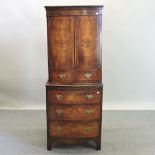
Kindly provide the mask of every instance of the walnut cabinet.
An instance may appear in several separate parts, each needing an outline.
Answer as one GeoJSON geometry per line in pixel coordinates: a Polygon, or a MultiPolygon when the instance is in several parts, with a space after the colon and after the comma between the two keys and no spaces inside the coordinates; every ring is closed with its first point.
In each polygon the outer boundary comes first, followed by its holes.
{"type": "Polygon", "coordinates": [[[102,26],[102,10],[103,6],[72,6],[56,7],[46,6],[47,22],[47,29],[48,51],[48,72],[49,78],[46,87],[46,100],[47,122],[47,149],[51,150],[53,144],[59,142],[72,144],[75,143],[81,143],[93,140],[96,144],[96,149],[101,150],[101,135],[102,113],[102,98],[103,94],[102,77],[102,33],[101,34],[102,26]]]}

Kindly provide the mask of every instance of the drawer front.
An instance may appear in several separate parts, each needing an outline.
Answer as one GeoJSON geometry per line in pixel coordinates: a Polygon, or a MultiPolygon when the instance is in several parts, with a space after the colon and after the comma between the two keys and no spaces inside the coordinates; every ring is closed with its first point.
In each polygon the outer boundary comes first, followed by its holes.
{"type": "Polygon", "coordinates": [[[94,69],[90,70],[77,70],[76,81],[79,82],[85,83],[100,82],[101,80],[101,72],[98,68],[98,70],[96,69],[92,70],[94,69]]]}
{"type": "Polygon", "coordinates": [[[99,122],[83,123],[75,123],[67,122],[69,123],[65,122],[67,123],[61,122],[52,122],[49,126],[49,135],[53,137],[67,137],[74,138],[78,137],[76,138],[85,137],[97,137],[99,134],[99,122]]]}
{"type": "Polygon", "coordinates": [[[67,104],[99,104],[101,99],[101,91],[99,90],[82,91],[61,91],[53,90],[49,90],[48,93],[48,97],[49,103],[67,104]]]}
{"type": "Polygon", "coordinates": [[[61,84],[65,84],[73,82],[75,80],[74,71],[52,71],[50,75],[52,76],[50,76],[50,80],[52,83],[61,84]]]}
{"type": "Polygon", "coordinates": [[[69,106],[71,105],[60,106],[60,105],[58,106],[55,104],[51,105],[49,105],[48,108],[48,119],[55,120],[63,120],[78,121],[82,120],[83,121],[92,120],[96,120],[100,118],[100,106],[98,105],[75,105],[69,106]]]}

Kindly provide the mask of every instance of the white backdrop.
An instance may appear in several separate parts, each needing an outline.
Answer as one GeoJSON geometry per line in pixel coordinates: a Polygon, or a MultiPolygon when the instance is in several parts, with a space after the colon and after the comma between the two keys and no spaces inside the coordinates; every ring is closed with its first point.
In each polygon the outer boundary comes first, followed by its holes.
{"type": "Polygon", "coordinates": [[[103,52],[104,102],[104,109],[155,109],[155,29],[155,0],[119,0],[115,1],[111,0],[79,0],[75,1],[69,0],[46,1],[42,0],[6,0],[1,2],[0,9],[0,108],[13,109],[45,109],[45,83],[47,79],[47,56],[46,33],[46,17],[44,5],[93,5],[104,4],[103,25],[103,52]]]}

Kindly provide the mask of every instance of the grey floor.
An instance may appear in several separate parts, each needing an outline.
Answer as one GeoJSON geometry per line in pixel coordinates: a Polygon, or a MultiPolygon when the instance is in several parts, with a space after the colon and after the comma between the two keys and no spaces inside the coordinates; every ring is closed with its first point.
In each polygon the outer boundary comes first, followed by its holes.
{"type": "Polygon", "coordinates": [[[92,144],[78,145],[62,145],[58,146],[51,151],[46,151],[46,118],[45,111],[13,111],[1,110],[0,113],[0,155],[102,155],[155,155],[155,111],[103,111],[103,123],[102,146],[102,151],[97,151],[94,149],[92,144]]]}

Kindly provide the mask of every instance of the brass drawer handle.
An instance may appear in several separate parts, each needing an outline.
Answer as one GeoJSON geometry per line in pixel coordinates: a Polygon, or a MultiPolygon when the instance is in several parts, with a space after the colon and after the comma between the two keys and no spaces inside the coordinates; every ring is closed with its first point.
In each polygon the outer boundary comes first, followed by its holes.
{"type": "Polygon", "coordinates": [[[94,96],[95,95],[87,94],[86,97],[87,99],[91,100],[94,96]]]}
{"type": "Polygon", "coordinates": [[[63,97],[63,95],[56,95],[56,98],[59,102],[63,97]]]}
{"type": "Polygon", "coordinates": [[[56,109],[56,114],[58,115],[62,115],[63,113],[63,109],[56,109]]]}
{"type": "Polygon", "coordinates": [[[87,113],[88,115],[94,112],[94,110],[92,109],[87,109],[86,111],[86,115],[87,113]]]}
{"type": "Polygon", "coordinates": [[[84,76],[88,79],[90,79],[92,75],[91,73],[85,73],[84,76]]]}
{"type": "Polygon", "coordinates": [[[62,73],[63,74],[59,74],[59,77],[62,81],[66,76],[66,75],[62,73]]]}
{"type": "Polygon", "coordinates": [[[63,128],[59,126],[58,125],[56,129],[57,131],[58,132],[60,133],[61,132],[63,128]]]}
{"type": "Polygon", "coordinates": [[[86,126],[85,131],[90,132],[92,129],[92,127],[87,127],[86,126]]]}

